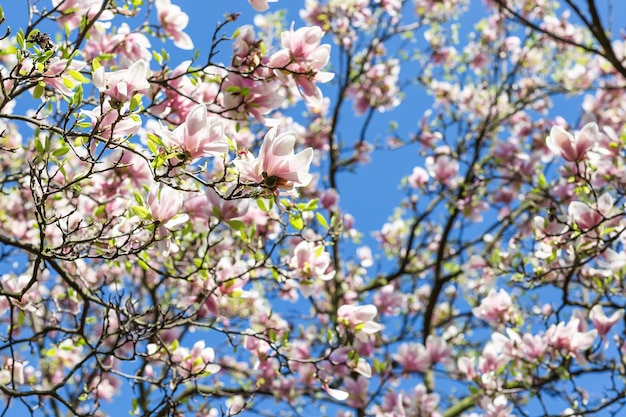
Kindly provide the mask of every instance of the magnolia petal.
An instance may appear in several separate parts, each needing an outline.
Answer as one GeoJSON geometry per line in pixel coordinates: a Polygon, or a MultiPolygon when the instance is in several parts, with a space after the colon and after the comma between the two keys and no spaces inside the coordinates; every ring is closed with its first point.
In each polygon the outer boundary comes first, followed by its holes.
{"type": "Polygon", "coordinates": [[[346,392],[341,390],[335,389],[325,386],[324,385],[324,390],[333,398],[339,401],[345,401],[349,396],[350,395],[346,392]]]}
{"type": "Polygon", "coordinates": [[[372,370],[371,367],[368,362],[363,359],[364,358],[359,358],[357,365],[357,366],[354,370],[361,375],[367,378],[371,378],[372,374],[372,370]]]}
{"type": "Polygon", "coordinates": [[[181,33],[178,33],[174,40],[174,45],[181,49],[186,50],[192,50],[194,47],[193,41],[189,35],[183,32],[179,32],[181,33]]]}

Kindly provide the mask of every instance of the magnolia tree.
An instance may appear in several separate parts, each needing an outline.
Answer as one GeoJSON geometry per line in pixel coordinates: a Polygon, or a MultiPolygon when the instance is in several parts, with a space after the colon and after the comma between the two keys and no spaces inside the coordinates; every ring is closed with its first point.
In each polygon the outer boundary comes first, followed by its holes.
{"type": "MultiPolygon", "coordinates": [[[[21,27],[11,8],[2,12],[0,70],[0,274],[0,415],[75,416],[201,416],[262,415],[419,417],[618,416],[626,405],[626,336],[624,318],[626,147],[626,43],[612,26],[610,1],[488,0],[482,3],[466,0],[308,0],[304,2],[259,0],[206,26],[203,39],[191,38],[187,23],[208,18],[202,3],[187,11],[168,0],[28,0],[28,19],[21,27]],[[388,188],[401,187],[404,197],[386,219],[356,219],[348,211],[350,192],[339,184],[382,152],[398,152],[404,178],[377,172],[388,188]],[[378,225],[378,230],[357,230],[356,222],[378,225]]],[[[369,204],[388,199],[386,188],[370,187],[369,204]]]]}

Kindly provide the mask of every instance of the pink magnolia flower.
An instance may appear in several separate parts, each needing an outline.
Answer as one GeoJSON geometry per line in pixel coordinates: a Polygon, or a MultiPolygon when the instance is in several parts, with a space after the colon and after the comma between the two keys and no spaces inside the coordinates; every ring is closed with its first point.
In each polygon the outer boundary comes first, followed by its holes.
{"type": "Polygon", "coordinates": [[[512,300],[509,294],[501,288],[498,292],[492,288],[487,296],[482,300],[480,305],[472,310],[475,317],[482,319],[492,324],[498,324],[509,320],[514,312],[512,300]]]}
{"type": "Polygon", "coordinates": [[[299,88],[304,99],[308,102],[319,105],[323,99],[321,91],[314,82],[328,82],[334,77],[333,73],[320,71],[328,63],[330,56],[330,44],[319,45],[324,34],[319,26],[301,28],[295,31],[291,29],[281,34],[281,44],[283,49],[273,54],[269,60],[269,65],[274,68],[276,75],[286,83],[288,79],[285,74],[291,74],[299,88]]]}
{"type": "Polygon", "coordinates": [[[597,304],[591,310],[589,316],[595,328],[600,336],[603,337],[609,332],[612,327],[624,317],[624,309],[620,309],[616,311],[609,317],[606,316],[603,310],[601,305],[597,304]]]}
{"type": "Polygon", "coordinates": [[[18,384],[24,384],[26,381],[26,375],[25,371],[28,361],[21,362],[17,361],[12,358],[8,358],[3,368],[0,369],[0,384],[7,386],[13,383],[18,384]]]}
{"type": "Polygon", "coordinates": [[[276,2],[279,0],[248,0],[249,2],[252,6],[255,11],[261,12],[265,11],[269,9],[269,7],[268,3],[272,2],[276,2]]]}
{"type": "Polygon", "coordinates": [[[537,359],[541,358],[545,352],[548,346],[548,342],[544,335],[534,335],[527,333],[522,336],[521,344],[518,348],[520,352],[524,359],[530,360],[537,359]]]}
{"type": "Polygon", "coordinates": [[[598,333],[597,328],[586,332],[579,329],[580,323],[580,319],[576,318],[572,318],[567,324],[560,322],[555,325],[551,325],[547,330],[545,336],[548,341],[550,347],[560,350],[564,350],[571,354],[575,355],[579,361],[585,361],[581,354],[580,356],[580,351],[585,350],[591,347],[598,333]]]}
{"type": "Polygon", "coordinates": [[[344,379],[345,388],[349,395],[346,404],[352,407],[364,407],[367,405],[370,398],[368,391],[369,385],[369,379],[360,375],[356,379],[349,377],[344,379]]]}
{"type": "Polygon", "coordinates": [[[58,24],[72,30],[80,26],[80,22],[86,16],[90,21],[98,14],[98,20],[110,20],[115,16],[111,10],[104,10],[101,14],[100,12],[102,4],[102,0],[52,0],[52,5],[61,15],[57,20],[58,24]]]}
{"type": "Polygon", "coordinates": [[[157,9],[158,18],[161,25],[166,34],[172,37],[176,46],[185,50],[191,50],[194,46],[190,36],[183,32],[187,25],[189,18],[187,14],[183,12],[179,6],[171,4],[170,0],[156,0],[155,4],[157,9]]]}
{"type": "Polygon", "coordinates": [[[458,183],[458,179],[457,175],[459,170],[459,162],[448,155],[438,155],[434,157],[428,156],[425,161],[426,168],[431,177],[432,177],[437,181],[449,186],[454,187],[458,183]]]}
{"type": "Polygon", "coordinates": [[[360,266],[364,268],[368,268],[372,266],[373,266],[373,258],[371,250],[368,246],[362,246],[358,248],[357,249],[357,258],[358,256],[360,266]]]}
{"type": "Polygon", "coordinates": [[[180,346],[171,354],[171,361],[177,365],[177,371],[184,377],[201,376],[207,374],[213,374],[218,372],[221,368],[220,366],[213,363],[215,360],[215,354],[213,349],[209,347],[205,347],[205,342],[202,339],[194,344],[191,350],[187,348],[180,346]]]}
{"type": "Polygon", "coordinates": [[[552,127],[550,134],[546,139],[546,143],[548,147],[554,154],[563,157],[566,161],[573,162],[582,159],[586,152],[592,148],[599,136],[599,131],[596,123],[588,123],[583,127],[581,131],[577,133],[573,136],[562,128],[558,126],[552,127]]]}
{"type": "Polygon", "coordinates": [[[483,349],[481,356],[478,359],[477,369],[479,374],[486,374],[497,371],[500,367],[505,365],[510,361],[511,357],[501,349],[506,346],[499,339],[492,336],[492,341],[488,342],[483,349]]]}
{"type": "Polygon", "coordinates": [[[443,338],[437,336],[429,335],[426,341],[426,350],[429,356],[429,359],[432,364],[439,363],[445,363],[449,362],[452,349],[446,342],[443,338]]]}
{"type": "Polygon", "coordinates": [[[313,148],[308,148],[294,155],[294,148],[296,140],[295,133],[288,132],[277,135],[277,130],[275,126],[265,135],[258,157],[254,158],[247,152],[234,162],[240,172],[240,178],[245,181],[255,182],[271,190],[281,189],[289,191],[296,187],[302,187],[308,185],[312,179],[312,175],[308,173],[313,156],[313,148]]]}
{"type": "Polygon", "coordinates": [[[414,372],[425,373],[430,369],[431,363],[429,354],[424,346],[420,343],[404,343],[399,346],[397,353],[392,355],[392,358],[401,365],[404,372],[414,372]]]}
{"type": "Polygon", "coordinates": [[[106,400],[111,402],[114,398],[119,392],[120,383],[120,379],[109,373],[104,373],[101,375],[96,375],[93,380],[89,384],[90,388],[95,392],[97,398],[106,400]]]}
{"type": "Polygon", "coordinates": [[[483,397],[480,401],[479,405],[485,412],[484,417],[514,417],[511,413],[513,409],[513,405],[508,405],[508,400],[504,395],[500,395],[493,399],[489,397],[483,397]]]}
{"type": "MultiPolygon", "coordinates": [[[[90,34],[85,46],[85,56],[91,60],[104,54],[111,54],[118,60],[120,68],[127,68],[140,59],[147,61],[151,61],[152,57],[150,50],[151,44],[149,40],[143,33],[132,31],[127,23],[122,23],[115,33],[106,33],[107,26],[103,24],[95,25],[90,34]]],[[[101,61],[101,64],[105,62],[109,63],[112,61],[101,61]]]]}
{"type": "Polygon", "coordinates": [[[587,204],[577,201],[571,202],[568,208],[568,213],[571,219],[577,223],[581,230],[587,231],[595,227],[603,221],[605,217],[608,217],[613,208],[614,202],[613,198],[607,193],[604,194],[598,198],[597,209],[591,208],[587,204]]]}
{"type": "Polygon", "coordinates": [[[335,271],[329,268],[331,265],[330,255],[324,250],[324,246],[316,244],[312,242],[303,241],[298,244],[294,250],[294,254],[290,262],[290,266],[299,279],[313,279],[318,278],[326,281],[332,279],[335,275],[335,271]]]}
{"type": "Polygon", "coordinates": [[[205,193],[207,199],[202,199],[203,203],[203,207],[206,207],[207,213],[204,213],[210,217],[214,216],[222,220],[231,220],[235,218],[243,216],[247,213],[249,206],[249,200],[245,199],[239,200],[227,200],[223,198],[212,188],[208,187],[205,193]],[[205,205],[208,199],[208,207],[205,205]]]}
{"type": "Polygon", "coordinates": [[[400,91],[398,85],[398,79],[400,70],[399,61],[392,59],[391,60],[371,66],[347,91],[350,96],[354,97],[354,107],[357,114],[361,115],[371,108],[383,112],[399,105],[400,103],[400,91]]]}
{"type": "Polygon", "coordinates": [[[106,73],[104,67],[100,67],[93,73],[93,84],[100,91],[118,102],[123,103],[131,99],[135,93],[141,92],[147,90],[150,86],[147,77],[149,69],[147,64],[142,58],[134,63],[127,69],[106,73]]]}
{"type": "Polygon", "coordinates": [[[126,114],[120,117],[120,110],[112,108],[108,101],[103,104],[94,108],[93,110],[82,110],[81,113],[87,116],[91,119],[91,125],[97,134],[107,139],[117,139],[129,136],[137,133],[141,127],[141,120],[138,116],[126,114]]]}
{"type": "Polygon", "coordinates": [[[376,333],[382,330],[384,326],[372,320],[377,316],[377,308],[373,305],[369,304],[364,306],[352,305],[343,305],[339,307],[337,314],[339,323],[354,332],[357,339],[367,343],[368,339],[368,336],[376,333]]]}
{"type": "Polygon", "coordinates": [[[402,291],[398,291],[396,287],[392,284],[387,284],[378,290],[374,295],[373,302],[381,314],[386,314],[395,315],[399,314],[402,309],[406,307],[407,297],[402,291]]]}
{"type": "Polygon", "coordinates": [[[429,178],[428,172],[422,167],[414,167],[412,174],[408,178],[408,182],[411,187],[417,189],[424,185],[428,182],[429,178]]]}
{"type": "Polygon", "coordinates": [[[475,359],[469,357],[463,356],[458,358],[457,363],[458,372],[465,376],[469,380],[474,379],[477,375],[475,368],[475,359]]]}
{"type": "Polygon", "coordinates": [[[75,59],[70,62],[66,59],[60,59],[57,57],[53,57],[44,73],[44,83],[48,85],[58,92],[66,96],[72,95],[74,91],[74,87],[81,82],[67,74],[68,70],[78,71],[82,70],[87,64],[85,62],[75,59]]]}
{"type": "Polygon", "coordinates": [[[248,113],[256,118],[260,123],[264,124],[267,122],[263,116],[282,105],[284,98],[279,93],[277,86],[263,81],[259,81],[234,73],[230,73],[224,80],[222,84],[221,105],[227,112],[228,117],[235,119],[243,119],[248,113]]]}
{"type": "Polygon", "coordinates": [[[151,188],[147,200],[147,202],[151,212],[153,220],[166,223],[175,216],[177,215],[183,204],[183,195],[179,191],[167,186],[160,187],[158,184],[154,184],[151,188]]]}
{"type": "Polygon", "coordinates": [[[192,161],[202,157],[215,156],[221,155],[228,151],[229,146],[224,135],[222,123],[217,117],[207,117],[207,110],[205,105],[199,103],[187,116],[184,123],[179,126],[172,132],[162,128],[160,134],[167,145],[179,147],[188,154],[192,161]]]}

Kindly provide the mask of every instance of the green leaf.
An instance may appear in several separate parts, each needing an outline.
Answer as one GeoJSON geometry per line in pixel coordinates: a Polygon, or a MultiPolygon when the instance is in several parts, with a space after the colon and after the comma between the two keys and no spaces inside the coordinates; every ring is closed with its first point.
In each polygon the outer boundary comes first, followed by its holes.
{"type": "Polygon", "coordinates": [[[22,29],[20,29],[17,34],[16,36],[16,40],[20,49],[26,49],[24,34],[22,29]]]}
{"type": "Polygon", "coordinates": [[[304,222],[301,216],[299,215],[290,219],[290,223],[296,230],[301,231],[304,227],[304,222]]]}
{"type": "Polygon", "coordinates": [[[157,145],[160,146],[164,146],[164,145],[160,137],[150,133],[147,134],[148,142],[153,142],[157,145]]]}
{"type": "Polygon", "coordinates": [[[142,270],[147,271],[151,268],[149,266],[144,260],[138,259],[137,262],[139,266],[142,270]]]}
{"type": "Polygon", "coordinates": [[[64,85],[70,89],[74,89],[76,85],[70,78],[67,78],[63,77],[62,80],[64,85]]]}
{"type": "Polygon", "coordinates": [[[72,78],[81,83],[86,83],[90,81],[85,77],[78,71],[76,70],[70,69],[69,68],[68,73],[72,78]]]}
{"type": "Polygon", "coordinates": [[[233,229],[237,231],[241,232],[245,231],[246,227],[245,223],[243,221],[235,219],[228,221],[229,226],[233,229]]]}
{"type": "Polygon", "coordinates": [[[539,174],[538,183],[539,187],[543,189],[547,187],[547,181],[543,173],[541,173],[539,174]]]}
{"type": "Polygon", "coordinates": [[[41,64],[46,62],[54,55],[54,51],[52,50],[48,50],[50,51],[46,51],[35,58],[35,62],[39,63],[41,64]]]}
{"type": "Polygon", "coordinates": [[[68,153],[70,149],[70,148],[66,146],[62,146],[61,148],[58,148],[53,151],[52,154],[53,155],[57,157],[62,156],[68,153]]]}
{"type": "Polygon", "coordinates": [[[316,219],[321,226],[325,228],[328,228],[328,223],[325,217],[321,213],[317,212],[316,215],[316,219]]]}
{"type": "Polygon", "coordinates": [[[131,210],[132,210],[133,214],[134,214],[141,218],[141,219],[148,220],[152,218],[151,213],[147,208],[140,206],[133,206],[131,210]]]}
{"type": "Polygon", "coordinates": [[[37,99],[41,97],[42,96],[45,89],[45,85],[43,82],[39,82],[33,91],[33,98],[37,99]]]}
{"type": "Polygon", "coordinates": [[[257,200],[257,204],[260,209],[264,212],[268,212],[269,210],[265,203],[264,199],[260,198],[258,199],[257,200]]]}
{"type": "MultiPolygon", "coordinates": [[[[73,107],[77,107],[82,103],[83,95],[83,91],[82,86],[83,85],[79,84],[72,98],[71,104],[73,107]]],[[[88,127],[90,127],[91,126],[90,122],[88,127]]]]}
{"type": "Polygon", "coordinates": [[[135,94],[132,98],[130,104],[130,111],[135,111],[139,106],[141,102],[141,94],[135,94]]]}
{"type": "Polygon", "coordinates": [[[318,206],[319,199],[317,198],[313,198],[315,199],[310,200],[306,206],[304,210],[305,211],[311,211],[317,208],[318,206]]]}
{"type": "Polygon", "coordinates": [[[158,65],[162,65],[163,61],[163,59],[161,55],[155,51],[153,49],[152,54],[155,60],[158,64],[158,65]]]}
{"type": "Polygon", "coordinates": [[[41,142],[40,138],[38,138],[34,141],[35,143],[35,148],[36,152],[40,155],[43,155],[44,151],[44,148],[42,143],[41,142]]]}

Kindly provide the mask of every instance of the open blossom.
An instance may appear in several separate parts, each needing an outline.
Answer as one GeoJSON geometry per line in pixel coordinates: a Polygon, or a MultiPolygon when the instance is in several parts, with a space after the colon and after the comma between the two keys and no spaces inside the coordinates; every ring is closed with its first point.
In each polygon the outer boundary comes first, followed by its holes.
{"type": "Polygon", "coordinates": [[[248,77],[243,77],[235,72],[227,75],[222,83],[221,105],[227,112],[228,117],[234,119],[240,119],[249,114],[256,118],[260,123],[265,124],[266,122],[264,115],[281,106],[284,99],[278,92],[277,87],[264,81],[254,80],[248,77]]]}
{"type": "Polygon", "coordinates": [[[134,63],[127,69],[106,73],[104,67],[100,67],[94,72],[93,79],[93,84],[100,91],[115,100],[122,103],[131,99],[135,93],[142,92],[150,87],[147,77],[149,69],[147,64],[142,58],[134,63]]]}
{"type": "Polygon", "coordinates": [[[318,278],[325,280],[329,280],[333,278],[335,274],[334,270],[327,271],[331,264],[330,256],[324,249],[323,245],[317,245],[313,242],[303,241],[298,244],[294,250],[294,254],[290,262],[290,266],[298,276],[297,278],[307,279],[318,278]]]}
{"type": "Polygon", "coordinates": [[[173,363],[177,364],[177,371],[184,377],[201,376],[205,374],[213,374],[217,372],[222,368],[218,365],[213,363],[215,359],[215,354],[213,349],[209,347],[205,347],[205,342],[202,339],[194,344],[191,350],[187,348],[180,346],[173,352],[172,351],[171,359],[173,363]]]}
{"type": "Polygon", "coordinates": [[[572,354],[576,355],[579,360],[583,359],[579,352],[585,350],[591,347],[598,333],[597,329],[585,332],[579,329],[580,319],[576,318],[572,318],[567,324],[560,322],[556,325],[551,325],[546,332],[545,336],[550,346],[556,349],[564,350],[572,354]]]}
{"type": "Polygon", "coordinates": [[[159,184],[154,184],[151,189],[147,200],[152,216],[153,220],[165,223],[174,217],[180,210],[183,204],[183,196],[181,192],[170,187],[166,186],[159,187],[159,184]]]}
{"type": "Polygon", "coordinates": [[[249,206],[249,200],[245,199],[239,200],[228,200],[221,197],[213,188],[207,187],[205,194],[206,199],[200,198],[200,203],[202,204],[202,208],[207,211],[201,213],[207,217],[212,217],[214,216],[222,220],[230,220],[244,215],[247,213],[249,206]]]}
{"type": "Polygon", "coordinates": [[[382,112],[390,109],[400,104],[400,91],[398,85],[398,80],[400,69],[398,60],[388,60],[388,61],[374,65],[365,72],[359,79],[359,80],[348,89],[348,94],[354,98],[354,107],[357,114],[362,115],[370,108],[382,112]]]}
{"type": "Polygon", "coordinates": [[[158,18],[161,25],[166,34],[172,37],[176,46],[185,50],[191,50],[194,46],[190,36],[183,32],[187,25],[189,20],[188,15],[182,11],[179,6],[171,4],[170,0],[156,0],[155,4],[157,9],[158,18]]]}
{"type": "Polygon", "coordinates": [[[85,55],[90,61],[100,56],[102,63],[112,61],[102,61],[102,55],[109,54],[117,59],[121,69],[127,68],[140,59],[144,60],[147,62],[152,59],[152,55],[150,51],[151,44],[149,40],[143,33],[132,31],[128,24],[122,23],[116,32],[107,33],[108,26],[102,23],[95,25],[90,32],[90,36],[85,45],[85,55]]]}
{"type": "Polygon", "coordinates": [[[7,386],[13,383],[16,384],[24,384],[26,380],[26,374],[32,373],[32,366],[26,367],[28,361],[21,362],[15,360],[11,358],[7,358],[6,362],[4,367],[0,369],[0,384],[7,386]]]}
{"type": "Polygon", "coordinates": [[[482,300],[480,305],[472,310],[475,317],[482,319],[492,324],[497,324],[509,320],[514,312],[512,300],[509,294],[501,288],[498,292],[492,288],[487,296],[482,300]]]}
{"type": "Polygon", "coordinates": [[[563,157],[566,161],[573,162],[582,159],[586,152],[592,148],[599,136],[599,132],[597,124],[592,122],[587,124],[577,133],[573,136],[559,126],[552,127],[550,134],[547,138],[546,143],[548,147],[554,154],[563,157]]]}
{"type": "Polygon", "coordinates": [[[392,355],[392,358],[401,365],[404,372],[415,372],[424,373],[428,371],[431,366],[430,357],[425,347],[420,343],[404,343],[399,346],[397,353],[392,355]]]}
{"type": "Polygon", "coordinates": [[[249,2],[252,6],[255,11],[261,12],[265,11],[269,9],[269,7],[268,3],[272,2],[276,2],[279,0],[248,0],[249,2]]]}
{"type": "Polygon", "coordinates": [[[571,219],[577,223],[581,230],[586,231],[593,228],[602,222],[604,218],[609,216],[614,204],[614,201],[610,194],[605,193],[598,198],[597,209],[591,208],[587,204],[577,201],[571,202],[568,208],[568,213],[571,219]]]}
{"type": "Polygon", "coordinates": [[[91,389],[93,389],[99,399],[103,399],[109,401],[113,401],[114,398],[119,392],[120,379],[109,373],[105,373],[101,375],[98,375],[91,381],[89,385],[91,389]]]}
{"type": "Polygon", "coordinates": [[[44,74],[44,83],[55,89],[55,90],[66,96],[72,95],[73,93],[74,87],[69,88],[76,85],[80,82],[68,75],[63,76],[68,70],[78,71],[82,70],[86,65],[85,62],[75,59],[70,62],[66,59],[60,59],[54,56],[50,61],[44,74]]]}
{"type": "Polygon", "coordinates": [[[458,179],[457,175],[459,170],[459,162],[448,155],[437,155],[436,157],[428,156],[425,161],[426,168],[428,172],[427,173],[437,181],[443,184],[453,187],[458,183],[458,179]]]}
{"type": "Polygon", "coordinates": [[[64,26],[71,30],[78,28],[82,20],[87,17],[88,21],[92,21],[97,15],[99,21],[110,20],[115,16],[110,9],[101,11],[102,0],[52,0],[52,6],[61,14],[57,21],[60,26],[64,26]]]}
{"type": "Polygon", "coordinates": [[[424,185],[428,182],[429,178],[428,172],[422,167],[416,166],[413,170],[412,174],[408,178],[408,182],[411,187],[416,189],[424,185]]]}
{"type": "Polygon", "coordinates": [[[239,169],[241,180],[258,183],[271,190],[281,189],[289,191],[296,187],[302,187],[308,185],[312,179],[312,175],[308,172],[313,156],[313,148],[308,148],[294,155],[294,148],[296,140],[295,133],[287,132],[277,135],[277,130],[275,126],[266,133],[257,158],[252,157],[249,153],[242,154],[235,164],[239,169]]]}
{"type": "Polygon", "coordinates": [[[124,114],[125,106],[119,109],[112,108],[108,101],[99,106],[97,106],[92,110],[81,110],[81,114],[89,117],[91,121],[91,125],[94,130],[94,132],[107,139],[117,139],[136,134],[141,129],[141,119],[136,115],[130,115],[126,114],[120,117],[120,113],[124,114]]]}
{"type": "Polygon", "coordinates": [[[200,104],[192,109],[187,116],[184,123],[179,126],[172,132],[162,128],[160,134],[167,145],[180,147],[193,160],[204,157],[221,155],[228,151],[229,146],[224,135],[223,127],[221,121],[215,117],[207,118],[207,110],[205,105],[200,104]]]}
{"type": "Polygon", "coordinates": [[[511,413],[513,409],[513,405],[508,405],[508,400],[504,395],[500,395],[493,399],[487,397],[483,397],[480,401],[479,405],[485,412],[484,417],[515,417],[511,413]]]}
{"type": "Polygon", "coordinates": [[[606,316],[603,310],[601,305],[597,304],[591,310],[589,316],[595,328],[600,336],[603,337],[609,332],[612,327],[624,317],[624,309],[620,309],[616,311],[609,317],[606,316]]]}
{"type": "Polygon", "coordinates": [[[367,342],[368,336],[376,333],[382,330],[384,326],[373,321],[377,314],[377,308],[373,305],[369,304],[364,306],[352,305],[344,305],[340,306],[337,312],[339,323],[354,332],[357,339],[367,342]]]}
{"type": "Polygon", "coordinates": [[[283,49],[273,54],[269,60],[269,65],[276,69],[277,76],[286,82],[287,80],[285,73],[291,73],[303,96],[308,102],[320,104],[323,98],[321,91],[314,82],[328,82],[334,77],[333,73],[320,71],[328,63],[330,56],[330,44],[319,45],[324,34],[319,26],[301,28],[295,31],[291,29],[281,34],[281,45],[283,49]]]}

